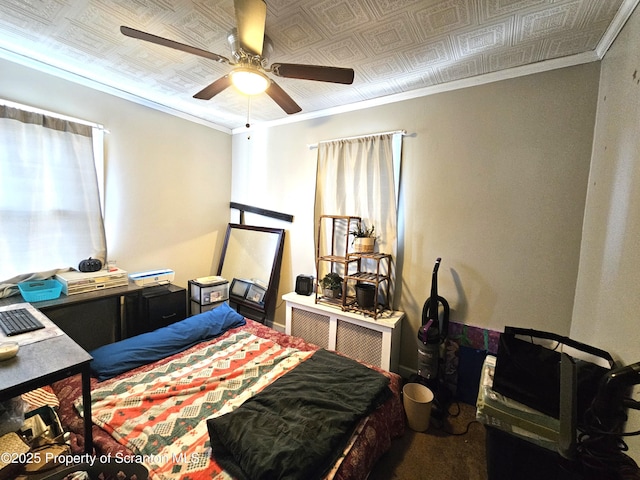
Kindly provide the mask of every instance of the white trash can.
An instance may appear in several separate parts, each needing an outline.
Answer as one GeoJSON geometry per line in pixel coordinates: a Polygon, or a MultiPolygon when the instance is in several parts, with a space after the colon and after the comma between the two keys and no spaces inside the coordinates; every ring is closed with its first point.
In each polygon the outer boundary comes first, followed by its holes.
{"type": "Polygon", "coordinates": [[[418,383],[408,383],[403,388],[403,402],[409,426],[413,431],[423,432],[427,430],[429,426],[431,410],[434,397],[433,393],[430,389],[423,385],[418,383]]]}

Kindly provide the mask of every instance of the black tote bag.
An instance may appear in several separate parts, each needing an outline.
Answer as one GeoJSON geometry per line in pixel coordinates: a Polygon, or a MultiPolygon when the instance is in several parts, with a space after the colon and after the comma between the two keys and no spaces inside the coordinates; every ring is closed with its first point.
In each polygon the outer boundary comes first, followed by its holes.
{"type": "MultiPolygon", "coordinates": [[[[555,418],[559,418],[560,402],[560,343],[605,360],[611,369],[616,365],[608,352],[553,333],[514,327],[505,327],[505,331],[500,338],[493,381],[493,390],[505,396],[555,418]],[[517,335],[559,342],[555,350],[517,337],[517,335]]],[[[610,369],[574,357],[577,369],[577,414],[579,424],[584,417],[584,413],[596,395],[599,381],[610,369]]]]}

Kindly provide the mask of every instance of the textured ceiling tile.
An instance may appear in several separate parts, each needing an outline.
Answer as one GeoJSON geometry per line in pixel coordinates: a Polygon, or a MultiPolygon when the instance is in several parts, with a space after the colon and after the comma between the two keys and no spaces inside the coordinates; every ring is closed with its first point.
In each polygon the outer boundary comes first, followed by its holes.
{"type": "Polygon", "coordinates": [[[586,51],[593,50],[597,44],[600,37],[600,33],[578,32],[573,35],[546,39],[542,41],[543,46],[542,53],[545,58],[557,58],[562,56],[571,55],[586,51]]]}
{"type": "Polygon", "coordinates": [[[396,77],[401,77],[408,72],[407,66],[401,61],[401,58],[395,55],[387,55],[375,59],[367,64],[361,65],[359,69],[365,77],[365,79],[377,79],[382,78],[387,80],[396,77]]]}
{"type": "Polygon", "coordinates": [[[573,28],[576,22],[579,9],[579,4],[574,2],[540,10],[535,12],[520,16],[521,28],[520,38],[523,41],[535,40],[554,33],[559,33],[573,28]]]}
{"type": "Polygon", "coordinates": [[[384,82],[379,82],[372,84],[364,85],[356,88],[356,90],[360,95],[363,99],[367,99],[381,97],[395,94],[401,91],[396,81],[394,80],[388,80],[384,82]]]}
{"type": "Polygon", "coordinates": [[[431,68],[419,71],[419,73],[410,73],[405,76],[395,79],[394,81],[399,92],[404,92],[427,87],[435,85],[435,81],[436,75],[431,68]]]}
{"type": "Polygon", "coordinates": [[[385,53],[391,51],[402,49],[414,44],[415,38],[410,27],[411,23],[407,15],[403,14],[392,19],[386,20],[375,27],[362,33],[363,43],[375,54],[385,53]]]}
{"type": "Polygon", "coordinates": [[[441,1],[436,4],[417,11],[415,15],[416,22],[422,38],[429,39],[436,35],[440,35],[449,31],[454,31],[471,25],[474,14],[472,10],[474,3],[466,0],[448,0],[441,1]]]}
{"type": "Polygon", "coordinates": [[[595,1],[591,2],[591,11],[593,11],[595,15],[594,21],[610,21],[618,11],[624,0],[608,0],[606,1],[595,1]]]}
{"type": "Polygon", "coordinates": [[[337,66],[350,66],[355,62],[361,61],[364,56],[364,51],[358,40],[353,37],[348,37],[319,47],[320,52],[328,61],[330,65],[337,66]]]}
{"type": "MultiPolygon", "coordinates": [[[[190,82],[189,87],[193,91],[187,92],[192,96],[207,85],[218,79],[226,74],[228,69],[220,66],[220,64],[209,62],[207,63],[205,59],[203,59],[189,65],[189,68],[175,68],[175,73],[190,82]]],[[[162,78],[169,79],[170,75],[166,75],[162,78]]]]}
{"type": "MultiPolygon", "coordinates": [[[[172,56],[168,55],[165,49],[151,45],[151,49],[136,50],[134,54],[123,56],[122,60],[136,66],[141,70],[145,70],[149,73],[153,73],[156,77],[168,68],[172,68],[184,58],[180,52],[170,52],[172,56]]],[[[185,61],[190,61],[192,58],[186,58],[185,61]]]]}
{"type": "MultiPolygon", "coordinates": [[[[100,4],[105,8],[110,8],[114,10],[121,19],[135,21],[137,25],[141,26],[145,25],[149,27],[156,23],[160,23],[167,18],[167,14],[171,13],[172,9],[170,5],[162,1],[152,1],[134,2],[127,0],[91,0],[93,3],[100,4]]],[[[77,8],[87,2],[81,0],[71,0],[71,3],[77,8]]]]}
{"type": "Polygon", "coordinates": [[[2,9],[2,18],[15,18],[28,23],[35,21],[43,25],[51,25],[61,18],[65,12],[69,10],[67,2],[52,0],[31,0],[17,1],[12,1],[6,2],[2,9]]]}
{"type": "Polygon", "coordinates": [[[229,49],[227,38],[233,27],[217,23],[211,18],[196,11],[189,11],[184,15],[177,16],[167,27],[170,30],[174,30],[179,37],[181,42],[208,50],[224,56],[229,56],[229,49]]]}
{"type": "Polygon", "coordinates": [[[437,74],[438,82],[436,83],[445,83],[457,80],[472,77],[484,73],[482,66],[482,60],[480,56],[448,66],[434,68],[437,74]]]}
{"type": "Polygon", "coordinates": [[[604,32],[614,17],[620,7],[622,0],[609,0],[611,1],[593,2],[589,4],[583,9],[584,13],[580,23],[580,27],[589,29],[593,29],[596,25],[604,32]]]}
{"type": "Polygon", "coordinates": [[[113,50],[113,46],[108,42],[105,41],[105,36],[99,32],[91,29],[86,24],[69,24],[65,30],[60,32],[57,36],[60,43],[68,46],[80,52],[92,57],[96,56],[101,57],[105,56],[113,50]]]}
{"type": "Polygon", "coordinates": [[[188,95],[192,96],[197,91],[196,88],[200,89],[201,88],[196,86],[191,75],[185,73],[180,71],[172,71],[162,79],[158,80],[158,84],[165,87],[170,91],[176,89],[184,92],[185,96],[188,95]]]}
{"type": "MultiPolygon", "coordinates": [[[[277,18],[288,15],[297,11],[304,6],[305,2],[301,2],[296,0],[266,0],[267,6],[267,21],[269,21],[269,18],[277,18]]],[[[214,2],[217,0],[210,0],[214,2]]]]}
{"type": "Polygon", "coordinates": [[[539,5],[548,3],[548,0],[478,0],[480,4],[480,18],[484,21],[491,21],[498,17],[518,12],[539,5]]]}
{"type": "Polygon", "coordinates": [[[362,2],[355,2],[351,0],[321,0],[308,8],[313,20],[317,23],[322,24],[327,33],[334,35],[347,32],[354,29],[370,24],[372,17],[368,11],[364,7],[362,2]]]}
{"type": "Polygon", "coordinates": [[[537,53],[540,48],[540,43],[531,43],[529,44],[521,44],[504,52],[494,53],[488,55],[488,65],[489,71],[494,72],[510,68],[513,68],[531,63],[538,59],[537,53]]]}
{"type": "Polygon", "coordinates": [[[77,11],[73,18],[68,18],[69,24],[75,24],[90,31],[99,32],[104,38],[104,42],[112,41],[120,37],[119,26],[110,11],[106,9],[99,3],[89,4],[86,8],[77,11]]]}
{"type": "MultiPolygon", "coordinates": [[[[212,20],[218,20],[223,23],[226,22],[233,22],[235,25],[235,12],[233,0],[191,0],[189,1],[193,6],[193,10],[201,12],[207,16],[212,20]]],[[[269,0],[268,4],[272,5],[275,1],[269,0]]],[[[189,10],[188,6],[185,10],[189,10]]]]}
{"type": "Polygon", "coordinates": [[[447,38],[437,41],[433,41],[426,45],[415,48],[407,49],[403,54],[412,70],[417,70],[451,61],[454,57],[451,45],[449,39],[447,38]]]}
{"type": "MultiPolygon", "coordinates": [[[[488,72],[494,72],[555,58],[593,51],[623,4],[628,5],[631,0],[267,0],[266,31],[275,44],[270,61],[353,67],[356,73],[353,86],[276,77],[277,82],[307,112],[417,89],[488,72]]],[[[0,48],[75,73],[162,105],[232,128],[245,124],[249,100],[230,87],[210,101],[193,100],[192,95],[231,70],[232,66],[122,35],[118,28],[123,25],[229,57],[230,52],[226,37],[235,24],[234,0],[0,0],[0,48]]],[[[252,119],[276,120],[287,115],[264,93],[251,100],[252,119]]]]}
{"type": "Polygon", "coordinates": [[[302,13],[299,12],[279,21],[275,29],[270,30],[269,35],[276,45],[276,47],[283,50],[285,54],[296,52],[306,48],[313,48],[314,44],[325,39],[318,31],[312,22],[302,13]]]}
{"type": "Polygon", "coordinates": [[[509,38],[508,34],[511,29],[511,23],[508,21],[496,24],[482,27],[460,33],[455,36],[455,44],[458,50],[460,58],[476,54],[480,54],[501,48],[509,46],[509,38]]]}
{"type": "Polygon", "coordinates": [[[376,17],[381,18],[396,14],[400,11],[411,10],[416,6],[424,5],[425,0],[365,0],[364,2],[368,7],[370,11],[375,12],[376,17]]]}
{"type": "Polygon", "coordinates": [[[315,108],[328,108],[335,105],[333,96],[337,94],[337,90],[330,88],[330,84],[319,84],[319,82],[309,82],[301,81],[287,85],[286,86],[286,90],[289,94],[299,105],[312,106],[315,108]]]}

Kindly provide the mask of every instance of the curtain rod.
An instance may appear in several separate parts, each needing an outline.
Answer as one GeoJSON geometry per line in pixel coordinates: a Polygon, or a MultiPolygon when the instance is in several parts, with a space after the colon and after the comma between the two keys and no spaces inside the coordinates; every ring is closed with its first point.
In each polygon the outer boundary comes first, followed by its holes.
{"type": "Polygon", "coordinates": [[[64,115],[54,112],[52,112],[27,105],[26,105],[0,98],[0,105],[2,105],[27,111],[52,117],[85,125],[105,131],[105,133],[111,133],[105,129],[103,125],[64,115]]]}
{"type": "Polygon", "coordinates": [[[321,141],[315,144],[308,144],[308,148],[311,150],[312,149],[318,148],[318,144],[325,143],[336,141],[349,140],[353,140],[357,139],[370,137],[391,134],[402,134],[403,136],[407,135],[406,130],[394,130],[396,131],[391,131],[369,134],[347,137],[339,138],[321,141]]]}

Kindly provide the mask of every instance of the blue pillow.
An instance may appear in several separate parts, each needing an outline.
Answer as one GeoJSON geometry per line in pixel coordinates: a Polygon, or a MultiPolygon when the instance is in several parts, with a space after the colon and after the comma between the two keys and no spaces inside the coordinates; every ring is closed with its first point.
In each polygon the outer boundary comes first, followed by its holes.
{"type": "Polygon", "coordinates": [[[126,371],[158,360],[182,351],[202,341],[219,336],[231,328],[246,324],[244,317],[236,312],[224,303],[217,308],[188,318],[157,330],[131,337],[121,341],[102,346],[90,352],[93,359],[90,365],[92,371],[100,381],[106,380],[126,371]]]}

